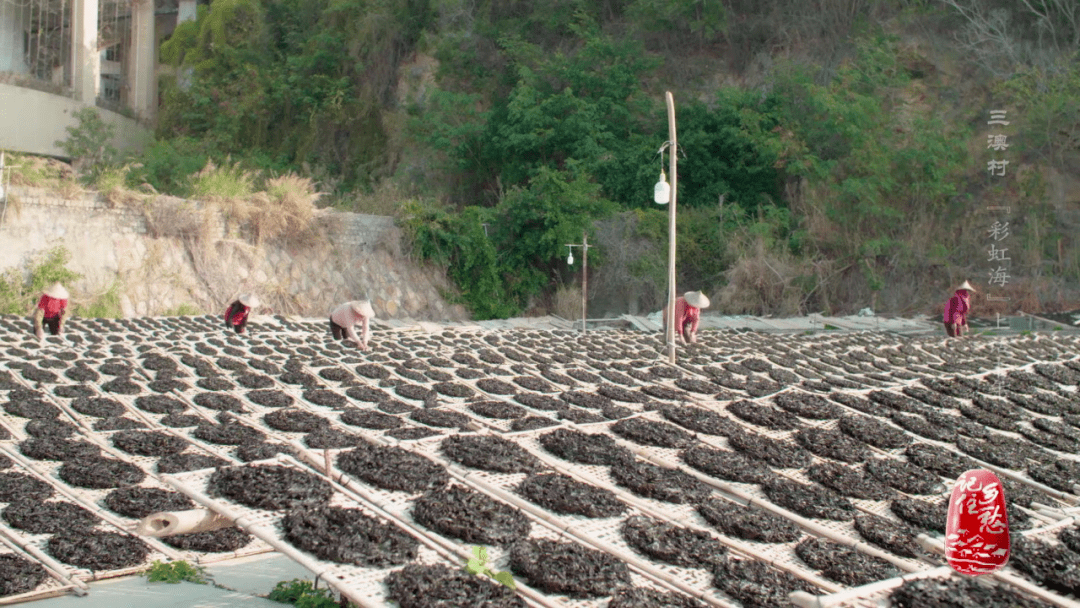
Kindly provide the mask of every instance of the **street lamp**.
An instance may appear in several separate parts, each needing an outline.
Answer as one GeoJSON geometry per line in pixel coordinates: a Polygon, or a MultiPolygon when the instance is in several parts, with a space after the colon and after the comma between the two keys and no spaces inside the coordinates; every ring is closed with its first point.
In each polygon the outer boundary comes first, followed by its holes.
{"type": "Polygon", "coordinates": [[[583,231],[583,242],[580,244],[566,244],[569,250],[569,254],[567,260],[568,265],[573,265],[574,261],[573,252],[573,247],[581,247],[583,252],[582,289],[582,331],[584,334],[586,330],[587,294],[587,258],[589,246],[587,242],[587,232],[583,231]]]}
{"type": "Polygon", "coordinates": [[[669,285],[668,302],[666,308],[668,312],[668,321],[665,331],[669,362],[674,365],[676,361],[675,352],[675,323],[674,317],[675,305],[676,213],[677,157],[676,123],[673,96],[669,90],[666,94],[666,101],[669,129],[669,141],[658,150],[661,155],[661,172],[660,179],[654,187],[654,201],[661,205],[670,203],[669,210],[669,256],[668,275],[669,285]],[[663,169],[663,152],[665,148],[669,148],[669,155],[671,183],[667,183],[663,169]]]}
{"type": "MultiPolygon", "coordinates": [[[[659,180],[654,188],[654,200],[657,204],[664,205],[670,203],[671,194],[671,190],[670,186],[666,180],[666,176],[662,167],[659,180]]],[[[663,163],[662,152],[668,146],[665,143],[665,146],[661,148],[659,152],[661,155],[661,168],[663,163]]]]}

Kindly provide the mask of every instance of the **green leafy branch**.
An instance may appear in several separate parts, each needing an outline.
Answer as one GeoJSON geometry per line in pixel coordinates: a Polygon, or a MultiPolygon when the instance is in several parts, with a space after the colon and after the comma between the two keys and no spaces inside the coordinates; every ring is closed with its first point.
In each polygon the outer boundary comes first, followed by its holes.
{"type": "Polygon", "coordinates": [[[476,575],[482,575],[491,578],[504,585],[512,590],[516,590],[516,585],[510,572],[506,571],[495,571],[491,569],[488,563],[488,556],[486,548],[481,546],[474,546],[472,550],[474,557],[469,559],[465,568],[469,572],[476,575]]]}

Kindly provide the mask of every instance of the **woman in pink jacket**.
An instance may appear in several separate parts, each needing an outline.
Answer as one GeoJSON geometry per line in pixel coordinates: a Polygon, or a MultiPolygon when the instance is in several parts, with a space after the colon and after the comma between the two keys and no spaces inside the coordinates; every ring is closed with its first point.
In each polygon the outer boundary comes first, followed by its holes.
{"type": "MultiPolygon", "coordinates": [[[[675,332],[681,339],[683,344],[694,344],[697,340],[697,333],[702,309],[709,307],[710,301],[701,291],[687,292],[682,296],[676,299],[674,317],[675,323],[675,332]]],[[[668,321],[668,310],[666,305],[663,310],[663,324],[665,335],[668,321]]]]}
{"type": "Polygon", "coordinates": [[[369,334],[369,322],[374,316],[374,312],[369,300],[358,300],[343,304],[334,309],[330,315],[330,328],[334,340],[340,340],[347,336],[363,350],[367,350],[369,334]],[[357,322],[363,326],[361,336],[357,336],[355,329],[357,322]]]}
{"type": "Polygon", "coordinates": [[[44,290],[35,308],[33,318],[35,335],[40,340],[44,339],[44,327],[48,327],[52,336],[62,336],[65,322],[70,315],[68,307],[69,292],[57,281],[44,290]]]}
{"type": "Polygon", "coordinates": [[[257,296],[253,294],[243,294],[235,301],[230,305],[225,314],[225,322],[226,328],[230,328],[239,334],[244,334],[252,311],[261,304],[257,296]]]}
{"type": "Polygon", "coordinates": [[[970,310],[970,295],[976,290],[966,281],[957,288],[954,295],[949,299],[945,307],[943,321],[948,337],[962,337],[969,330],[967,321],[967,317],[970,310]]]}

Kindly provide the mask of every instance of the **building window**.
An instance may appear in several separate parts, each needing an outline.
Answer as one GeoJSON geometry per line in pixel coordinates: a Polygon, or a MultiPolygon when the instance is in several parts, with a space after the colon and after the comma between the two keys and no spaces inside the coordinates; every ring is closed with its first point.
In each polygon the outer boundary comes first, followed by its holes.
{"type": "Polygon", "coordinates": [[[120,103],[121,78],[118,75],[104,74],[101,77],[101,92],[100,96],[104,100],[120,103]]]}
{"type": "Polygon", "coordinates": [[[109,47],[104,51],[104,55],[103,59],[106,61],[115,62],[121,61],[121,55],[120,51],[122,45],[118,44],[111,47],[109,47]]]}

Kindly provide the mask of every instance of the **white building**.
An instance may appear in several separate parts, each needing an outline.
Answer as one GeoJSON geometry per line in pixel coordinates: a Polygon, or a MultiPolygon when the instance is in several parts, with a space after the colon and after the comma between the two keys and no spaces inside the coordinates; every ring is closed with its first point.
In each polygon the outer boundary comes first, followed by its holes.
{"type": "Polygon", "coordinates": [[[0,0],[0,149],[64,157],[64,153],[53,144],[67,137],[65,127],[76,124],[72,114],[86,106],[98,106],[104,119],[117,126],[116,146],[123,148],[136,147],[149,138],[158,103],[158,48],[180,21],[194,19],[197,0],[0,0]]]}

